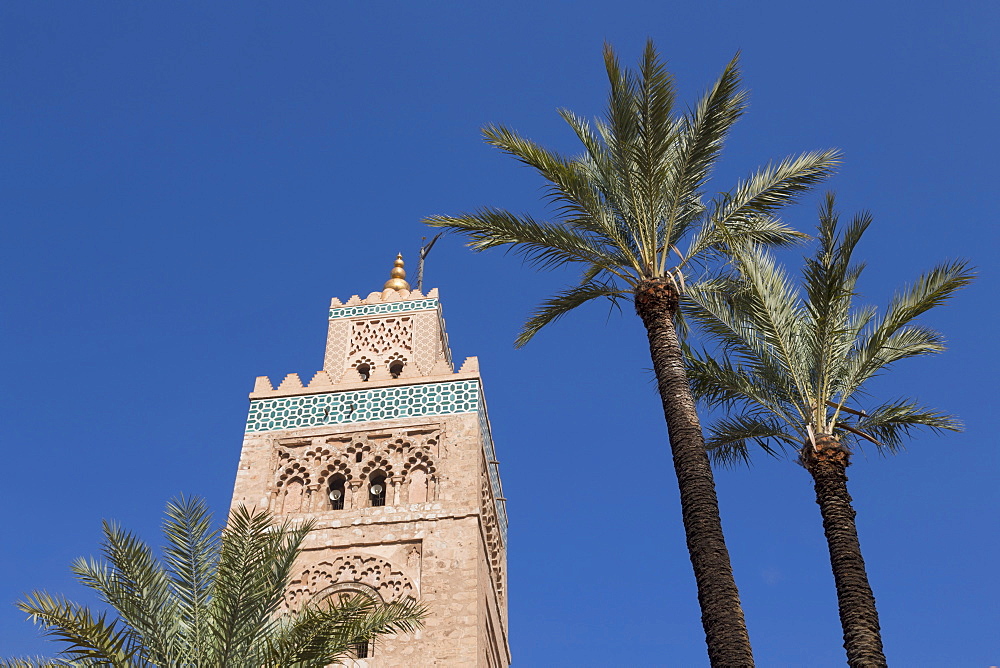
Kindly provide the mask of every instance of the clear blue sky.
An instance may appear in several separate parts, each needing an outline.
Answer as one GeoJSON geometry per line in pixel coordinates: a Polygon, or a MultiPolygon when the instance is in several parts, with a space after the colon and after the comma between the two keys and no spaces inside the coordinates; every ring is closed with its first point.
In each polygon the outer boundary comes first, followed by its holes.
{"type": "MultiPolygon", "coordinates": [[[[830,184],[846,214],[867,207],[876,219],[860,252],[870,264],[864,293],[881,305],[894,287],[945,258],[967,257],[981,268],[981,280],[926,321],[947,333],[952,349],[940,357],[902,365],[874,388],[884,396],[910,393],[965,418],[965,434],[917,437],[899,457],[858,456],[850,471],[862,543],[880,610],[888,659],[898,666],[986,666],[1000,663],[998,447],[990,426],[996,392],[998,109],[1000,5],[993,3],[757,3],[713,2],[386,3],[12,2],[0,4],[0,184],[4,477],[0,518],[0,654],[44,653],[47,645],[11,605],[26,589],[41,588],[85,598],[67,571],[72,558],[97,552],[101,518],[114,518],[155,542],[163,504],[177,492],[203,494],[221,514],[231,492],[253,377],[312,373],[321,366],[327,301],[379,288],[399,250],[412,259],[424,231],[419,218],[492,204],[544,215],[538,178],[482,143],[477,130],[488,122],[503,122],[556,149],[576,149],[556,109],[599,114],[607,90],[599,50],[607,39],[632,63],[649,35],[677,75],[682,98],[692,102],[739,49],[753,105],[734,131],[715,186],[722,191],[756,165],[803,150],[840,146],[847,161],[830,184]]],[[[456,358],[480,356],[510,511],[510,631],[515,666],[707,666],[665,433],[641,328],[634,314],[595,306],[565,319],[520,352],[511,348],[516,329],[534,303],[570,280],[568,273],[537,274],[503,254],[475,256],[446,238],[428,260],[427,285],[440,288],[456,358]]],[[[759,460],[754,468],[717,475],[723,518],[759,666],[830,666],[844,663],[833,582],[809,478],[795,463],[759,460]]],[[[786,216],[804,231],[813,227],[819,191],[786,216]]]]}

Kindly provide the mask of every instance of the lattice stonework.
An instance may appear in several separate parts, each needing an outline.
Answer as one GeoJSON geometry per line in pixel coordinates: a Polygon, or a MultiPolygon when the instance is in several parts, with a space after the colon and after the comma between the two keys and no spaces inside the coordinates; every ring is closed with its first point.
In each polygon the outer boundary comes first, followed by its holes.
{"type": "Polygon", "coordinates": [[[375,315],[407,313],[417,311],[436,309],[438,305],[438,298],[428,298],[430,299],[402,301],[365,305],[339,307],[330,309],[329,319],[351,318],[375,315]]]}
{"type": "Polygon", "coordinates": [[[436,312],[419,313],[414,316],[413,336],[414,362],[422,374],[429,374],[438,357],[442,355],[438,316],[436,312]]]}
{"type": "Polygon", "coordinates": [[[322,393],[304,396],[252,400],[245,430],[250,433],[318,426],[357,423],[401,418],[448,415],[478,411],[481,404],[479,380],[466,380],[357,391],[322,393]]]}
{"type": "Polygon", "coordinates": [[[344,373],[350,339],[349,334],[352,322],[348,320],[335,319],[330,321],[329,325],[325,359],[323,369],[330,373],[333,378],[339,380],[344,373]]]}
{"type": "Polygon", "coordinates": [[[371,352],[377,355],[390,351],[401,350],[407,351],[411,350],[412,335],[412,319],[408,317],[360,320],[352,322],[351,346],[348,355],[352,356],[361,351],[371,352]]]}

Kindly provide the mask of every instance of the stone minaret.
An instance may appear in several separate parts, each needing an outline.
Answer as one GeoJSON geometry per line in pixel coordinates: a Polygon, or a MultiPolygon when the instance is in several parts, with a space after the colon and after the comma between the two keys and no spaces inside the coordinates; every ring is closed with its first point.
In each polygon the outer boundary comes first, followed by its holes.
{"type": "Polygon", "coordinates": [[[506,595],[506,511],[476,357],[471,357],[455,372],[437,293],[411,291],[399,256],[383,291],[331,304],[324,366],[305,385],[297,374],[288,374],[275,389],[268,377],[259,377],[250,398],[250,408],[232,503],[268,509],[280,518],[311,518],[316,521],[286,598],[289,606],[355,591],[385,601],[411,596],[425,603],[431,611],[421,632],[379,640],[374,647],[358,647],[355,665],[373,668],[438,666],[506,667],[510,664],[506,595]]]}

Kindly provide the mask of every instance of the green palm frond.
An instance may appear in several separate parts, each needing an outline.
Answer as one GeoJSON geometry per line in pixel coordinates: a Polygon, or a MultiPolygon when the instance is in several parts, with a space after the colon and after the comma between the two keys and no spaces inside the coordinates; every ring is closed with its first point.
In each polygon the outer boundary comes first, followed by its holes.
{"type": "Polygon", "coordinates": [[[749,444],[754,443],[770,455],[777,456],[786,446],[797,447],[798,441],[787,433],[787,428],[782,421],[763,414],[748,413],[724,417],[715,421],[708,431],[706,438],[706,447],[713,462],[725,466],[734,466],[740,464],[749,464],[750,460],[749,444]]]}
{"type": "Polygon", "coordinates": [[[103,659],[115,666],[130,666],[134,660],[144,658],[140,656],[141,647],[137,645],[135,636],[128,627],[115,620],[109,622],[105,613],[94,614],[88,608],[62,597],[52,596],[45,592],[35,591],[17,603],[17,607],[41,627],[45,635],[64,644],[62,653],[69,661],[85,661],[89,659],[103,659]]]}
{"type": "Polygon", "coordinates": [[[285,523],[275,527],[269,513],[255,513],[244,507],[239,507],[230,514],[229,523],[221,539],[220,556],[212,600],[209,610],[210,619],[209,624],[218,648],[217,660],[222,666],[252,654],[258,639],[268,636],[275,623],[274,613],[281,603],[291,575],[292,566],[301,549],[301,544],[312,525],[307,523],[298,527],[285,523]],[[260,568],[259,564],[269,564],[268,569],[260,568]]]}
{"type": "Polygon", "coordinates": [[[126,626],[136,645],[146,648],[147,660],[156,663],[162,662],[171,654],[171,648],[177,640],[177,626],[176,603],[171,593],[167,573],[157,560],[149,546],[135,536],[114,523],[104,522],[103,561],[81,558],[72,563],[71,569],[81,583],[97,592],[103,601],[114,608],[126,626]]]}
{"type": "MultiPolygon", "coordinates": [[[[737,184],[733,190],[713,200],[708,209],[708,218],[716,228],[721,228],[738,240],[745,226],[753,227],[760,217],[769,218],[782,208],[796,201],[801,196],[832,175],[840,162],[840,152],[835,150],[807,152],[795,157],[788,157],[776,164],[768,164],[737,184]]],[[[800,242],[804,236],[790,229],[781,242],[784,245],[800,242]]],[[[728,243],[725,239],[713,237],[713,241],[718,244],[728,243]]]]}
{"type": "Polygon", "coordinates": [[[914,319],[951,298],[957,291],[971,283],[975,276],[974,270],[966,261],[955,261],[942,264],[922,276],[912,285],[896,293],[890,302],[883,317],[874,323],[869,332],[855,344],[856,351],[851,360],[845,377],[844,388],[845,392],[852,392],[867,380],[896,361],[918,355],[940,352],[944,350],[944,341],[941,335],[928,328],[910,324],[914,319]]]}
{"type": "Polygon", "coordinates": [[[912,399],[903,398],[887,402],[873,409],[866,410],[864,416],[858,416],[850,425],[855,429],[871,436],[880,443],[880,448],[884,448],[890,452],[895,452],[903,446],[904,438],[910,435],[913,430],[920,427],[928,428],[934,431],[961,431],[962,423],[955,417],[921,406],[912,399]]]}
{"type": "Polygon", "coordinates": [[[66,661],[60,661],[38,657],[23,657],[25,658],[0,659],[0,668],[60,668],[76,666],[81,666],[84,664],[66,661]]]}
{"type": "Polygon", "coordinates": [[[616,300],[626,295],[624,291],[616,288],[609,283],[586,280],[579,285],[562,291],[543,301],[535,310],[523,326],[515,341],[515,346],[520,347],[526,344],[545,326],[586,302],[599,298],[605,297],[616,300]]]}
{"type": "Polygon", "coordinates": [[[354,642],[419,628],[427,609],[412,600],[388,603],[367,601],[329,602],[279,615],[293,567],[312,524],[276,524],[269,513],[234,508],[224,529],[216,530],[204,500],[182,497],[168,504],[164,530],[167,540],[162,566],[147,545],[116,525],[105,522],[104,560],[78,560],[72,567],[82,583],[96,590],[117,617],[39,591],[16,603],[51,638],[64,645],[57,659],[9,659],[0,666],[122,666],[297,666],[319,668],[345,657],[354,642]]]}
{"type": "Polygon", "coordinates": [[[207,613],[209,604],[212,599],[220,548],[220,531],[213,528],[209,510],[204,500],[196,497],[182,497],[168,503],[163,529],[167,544],[163,551],[164,559],[170,579],[172,593],[177,603],[176,613],[180,622],[180,637],[178,641],[185,647],[190,657],[199,663],[209,656],[210,636],[207,613]]]}
{"type": "Polygon", "coordinates": [[[565,224],[541,224],[528,215],[516,215],[499,209],[482,209],[474,213],[456,217],[444,216],[433,216],[424,220],[430,225],[444,228],[449,231],[466,233],[470,240],[469,247],[476,251],[506,246],[512,251],[524,257],[527,262],[540,267],[551,268],[574,262],[589,264],[599,264],[612,271],[619,267],[628,268],[633,264],[618,251],[597,245],[576,230],[565,224]]]}
{"type": "Polygon", "coordinates": [[[410,599],[377,604],[365,595],[357,595],[332,603],[306,606],[297,614],[283,621],[280,632],[273,638],[265,659],[265,665],[294,666],[325,666],[349,658],[354,647],[361,643],[374,641],[377,637],[399,633],[410,633],[422,627],[422,619],[427,613],[426,608],[410,599]]]}
{"type": "Polygon", "coordinates": [[[547,196],[556,216],[548,221],[489,207],[458,216],[429,216],[423,222],[463,235],[475,252],[502,247],[545,269],[578,262],[588,268],[598,266],[606,275],[597,287],[582,283],[562,291],[536,309],[516,341],[521,346],[537,331],[574,307],[601,295],[613,301],[630,292],[643,280],[668,278],[682,289],[694,281],[689,278],[723,262],[731,242],[786,246],[805,237],[782,222],[776,213],[833,172],[840,160],[836,150],[806,153],[768,164],[711,202],[705,194],[730,129],[746,110],[748,96],[742,88],[738,54],[726,65],[720,76],[688,113],[677,113],[673,79],[651,43],[647,43],[636,70],[623,68],[610,45],[603,51],[610,92],[603,117],[592,124],[564,109],[559,112],[585,148],[581,156],[565,157],[498,125],[484,128],[485,141],[536,170],[548,185],[547,196]]]}

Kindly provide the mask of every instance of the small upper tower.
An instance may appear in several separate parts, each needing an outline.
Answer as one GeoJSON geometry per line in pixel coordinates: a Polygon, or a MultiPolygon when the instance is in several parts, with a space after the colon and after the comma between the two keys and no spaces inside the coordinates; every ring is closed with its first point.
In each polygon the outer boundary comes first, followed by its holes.
{"type": "Polygon", "coordinates": [[[297,373],[288,374],[276,387],[266,376],[256,379],[232,503],[267,508],[280,517],[314,519],[317,529],[309,536],[286,601],[289,606],[351,592],[386,601],[408,596],[419,599],[431,609],[424,629],[410,636],[387,639],[375,647],[359,648],[355,665],[376,668],[411,666],[508,666],[506,583],[506,511],[477,360],[471,356],[455,371],[436,289],[424,294],[410,289],[401,255],[397,258],[382,291],[331,302],[324,366],[305,384],[297,373]]]}
{"type": "Polygon", "coordinates": [[[364,300],[355,295],[344,304],[335,297],[331,302],[326,350],[323,369],[334,383],[364,382],[390,379],[426,377],[454,371],[436,288],[426,295],[410,290],[401,256],[397,256],[390,278],[381,292],[372,292],[364,300]]]}

